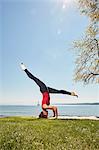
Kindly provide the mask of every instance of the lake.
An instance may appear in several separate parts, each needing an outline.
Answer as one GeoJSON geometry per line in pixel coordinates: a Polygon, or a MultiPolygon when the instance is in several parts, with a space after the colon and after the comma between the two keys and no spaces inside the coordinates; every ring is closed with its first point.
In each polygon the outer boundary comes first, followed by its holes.
{"type": "MultiPolygon", "coordinates": [[[[82,105],[76,104],[78,105],[71,105],[73,104],[68,105],[64,104],[66,105],[56,105],[58,108],[59,115],[64,116],[64,115],[67,116],[95,116],[99,117],[99,105],[82,105]]],[[[23,105],[25,106],[21,105],[0,105],[0,116],[38,116],[41,110],[42,110],[41,107],[42,106],[33,106],[23,105]]],[[[49,110],[49,116],[52,116],[52,111],[49,110]]]]}

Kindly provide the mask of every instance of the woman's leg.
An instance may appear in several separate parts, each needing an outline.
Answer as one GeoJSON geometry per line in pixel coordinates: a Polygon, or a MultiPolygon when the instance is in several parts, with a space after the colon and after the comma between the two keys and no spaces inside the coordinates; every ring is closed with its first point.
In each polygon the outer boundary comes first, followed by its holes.
{"type": "Polygon", "coordinates": [[[70,92],[63,90],[59,90],[48,87],[49,93],[51,93],[62,94],[66,94],[71,95],[71,92],[70,92]]]}
{"type": "Polygon", "coordinates": [[[25,71],[26,75],[27,74],[30,79],[34,80],[36,84],[40,87],[40,90],[43,94],[43,92],[47,91],[47,89],[46,85],[32,74],[27,70],[26,66],[22,63],[21,62],[21,66],[20,64],[22,70],[25,71]]]}
{"type": "Polygon", "coordinates": [[[30,78],[35,81],[38,86],[40,87],[45,86],[45,84],[32,74],[26,69],[23,71],[25,71],[29,78],[30,78]]]}
{"type": "Polygon", "coordinates": [[[49,93],[60,94],[65,94],[78,97],[79,96],[74,93],[75,92],[71,92],[64,90],[59,90],[48,87],[48,89],[49,93]]]}
{"type": "Polygon", "coordinates": [[[40,90],[43,94],[43,92],[47,91],[47,88],[45,84],[33,75],[26,69],[23,71],[25,71],[29,78],[30,78],[35,81],[35,82],[40,88],[40,90]]]}

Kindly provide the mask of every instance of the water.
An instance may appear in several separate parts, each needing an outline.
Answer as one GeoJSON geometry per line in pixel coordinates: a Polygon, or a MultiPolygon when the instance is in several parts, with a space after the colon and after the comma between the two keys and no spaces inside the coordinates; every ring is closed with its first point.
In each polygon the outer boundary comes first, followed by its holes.
{"type": "MultiPolygon", "coordinates": [[[[99,117],[99,105],[57,105],[59,113],[59,115],[64,116],[62,115],[71,116],[95,116],[99,117]]],[[[41,110],[42,110],[41,107],[42,106],[29,106],[13,105],[0,105],[0,116],[38,116],[41,110]]],[[[52,114],[52,111],[49,110],[49,116],[53,115],[52,114]]]]}

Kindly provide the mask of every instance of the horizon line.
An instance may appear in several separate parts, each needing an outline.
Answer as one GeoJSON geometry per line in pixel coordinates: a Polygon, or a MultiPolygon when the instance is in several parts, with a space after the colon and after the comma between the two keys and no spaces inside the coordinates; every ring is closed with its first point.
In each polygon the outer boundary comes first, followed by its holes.
{"type": "MultiPolygon", "coordinates": [[[[91,104],[95,105],[99,105],[99,102],[83,102],[79,103],[51,103],[51,105],[86,105],[90,104],[91,106],[91,104]]],[[[14,105],[19,106],[37,106],[37,105],[41,106],[41,104],[37,104],[39,103],[33,105],[31,104],[0,104],[0,106],[16,106],[14,105]]]]}

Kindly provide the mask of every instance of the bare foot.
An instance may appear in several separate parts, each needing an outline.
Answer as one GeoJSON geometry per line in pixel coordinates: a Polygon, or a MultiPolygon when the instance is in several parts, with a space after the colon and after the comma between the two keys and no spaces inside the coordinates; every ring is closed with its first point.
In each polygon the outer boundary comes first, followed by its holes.
{"type": "Polygon", "coordinates": [[[71,92],[72,97],[73,96],[76,96],[78,99],[78,95],[76,94],[75,93],[75,92],[71,92]]]}

